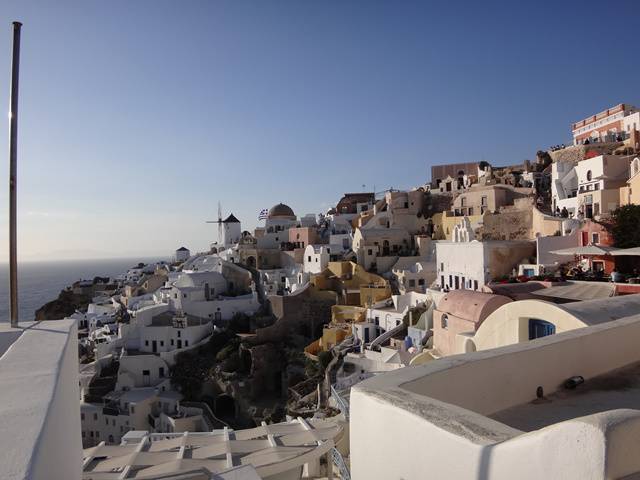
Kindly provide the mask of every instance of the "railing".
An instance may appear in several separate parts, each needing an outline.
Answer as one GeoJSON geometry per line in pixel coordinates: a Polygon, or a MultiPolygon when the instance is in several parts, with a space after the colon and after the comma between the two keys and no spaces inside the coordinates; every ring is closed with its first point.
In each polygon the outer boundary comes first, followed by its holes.
{"type": "Polygon", "coordinates": [[[342,480],[350,480],[351,478],[349,469],[344,460],[340,452],[339,452],[335,447],[331,449],[331,453],[333,464],[337,466],[339,470],[340,474],[342,480]]]}
{"type": "Polygon", "coordinates": [[[331,391],[331,397],[335,400],[337,405],[340,410],[345,416],[345,417],[348,421],[349,417],[349,406],[348,404],[340,395],[335,389],[333,385],[332,385],[330,389],[331,391]]]}

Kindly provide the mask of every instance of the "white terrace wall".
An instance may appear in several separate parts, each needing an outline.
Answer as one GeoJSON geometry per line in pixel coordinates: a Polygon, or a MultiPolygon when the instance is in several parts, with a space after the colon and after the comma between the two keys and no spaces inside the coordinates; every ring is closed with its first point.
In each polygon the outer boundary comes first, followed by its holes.
{"type": "Polygon", "coordinates": [[[10,480],[26,479],[39,480],[52,479],[79,480],[81,476],[82,460],[78,371],[77,328],[75,320],[62,320],[38,322],[26,328],[18,339],[10,332],[0,338],[15,340],[11,346],[0,358],[0,452],[0,478],[10,480]]]}
{"type": "Polygon", "coordinates": [[[499,411],[534,400],[538,386],[542,386],[546,395],[555,392],[570,376],[581,375],[587,379],[640,361],[640,352],[637,347],[640,336],[640,314],[615,321],[558,334],[516,345],[451,357],[425,366],[425,374],[416,380],[403,384],[401,388],[471,410],[484,415],[490,415],[499,411]]]}
{"type": "Polygon", "coordinates": [[[351,463],[353,479],[379,479],[400,478],[407,480],[424,479],[427,471],[430,478],[514,479],[537,480],[541,478],[586,479],[620,478],[640,471],[640,457],[632,453],[640,441],[640,413],[636,410],[615,410],[566,421],[526,434],[486,417],[490,413],[533,400],[538,385],[551,393],[570,376],[583,375],[586,379],[640,361],[636,342],[640,335],[640,315],[498,349],[450,357],[416,367],[408,367],[389,374],[382,374],[356,385],[351,392],[351,463]]]}

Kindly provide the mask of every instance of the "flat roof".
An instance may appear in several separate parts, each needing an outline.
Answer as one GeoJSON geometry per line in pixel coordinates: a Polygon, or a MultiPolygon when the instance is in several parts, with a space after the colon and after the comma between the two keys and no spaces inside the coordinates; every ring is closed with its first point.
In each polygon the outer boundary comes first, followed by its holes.
{"type": "Polygon", "coordinates": [[[543,297],[557,298],[578,301],[608,298],[613,296],[615,291],[615,285],[611,283],[600,282],[572,281],[566,283],[545,288],[530,292],[533,295],[543,297]]]}
{"type": "MultiPolygon", "coordinates": [[[[177,313],[168,311],[157,315],[153,317],[150,326],[153,327],[164,327],[173,326],[173,320],[177,313]]],[[[209,323],[211,319],[194,316],[195,315],[186,314],[185,316],[187,321],[186,323],[188,327],[209,323]]]]}
{"type": "Polygon", "coordinates": [[[210,432],[163,434],[136,435],[131,444],[111,445],[102,444],[84,450],[83,478],[90,479],[99,478],[103,480],[134,478],[144,478],[149,479],[191,472],[197,469],[204,469],[209,475],[224,472],[243,465],[252,465],[256,470],[259,478],[274,477],[279,474],[300,469],[304,464],[325,454],[334,446],[334,439],[342,434],[343,426],[334,419],[308,420],[299,418],[295,420],[269,425],[263,422],[262,426],[251,429],[235,431],[227,428],[210,432]]]}
{"type": "MultiPolygon", "coordinates": [[[[601,412],[617,409],[637,409],[640,404],[640,363],[586,380],[574,390],[561,389],[548,396],[495,413],[488,417],[509,426],[527,432],[533,431],[560,422],[601,412]]],[[[578,375],[580,369],[576,367],[578,375]]]]}

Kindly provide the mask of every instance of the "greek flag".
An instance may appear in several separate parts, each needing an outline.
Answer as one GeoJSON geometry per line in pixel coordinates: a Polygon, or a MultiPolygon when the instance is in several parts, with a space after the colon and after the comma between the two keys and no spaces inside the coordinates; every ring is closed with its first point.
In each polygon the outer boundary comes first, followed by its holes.
{"type": "Polygon", "coordinates": [[[268,218],[268,214],[269,210],[267,209],[263,209],[259,212],[258,219],[259,220],[264,220],[268,218]]]}

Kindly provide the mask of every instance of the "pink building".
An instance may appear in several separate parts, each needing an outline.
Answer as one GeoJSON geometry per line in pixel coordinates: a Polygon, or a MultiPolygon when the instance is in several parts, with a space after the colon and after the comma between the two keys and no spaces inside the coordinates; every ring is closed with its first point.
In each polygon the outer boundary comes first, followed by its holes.
{"type": "Polygon", "coordinates": [[[456,348],[456,342],[464,340],[461,334],[470,333],[475,333],[484,320],[499,307],[512,301],[510,298],[501,295],[497,295],[468,290],[455,290],[448,293],[438,303],[433,313],[433,332],[434,336],[433,345],[438,354],[442,356],[451,355],[460,350],[456,348]]]}
{"type": "Polygon", "coordinates": [[[322,243],[319,238],[317,231],[315,227],[296,227],[289,229],[289,243],[293,244],[294,248],[299,248],[303,249],[310,245],[322,243]]]}

